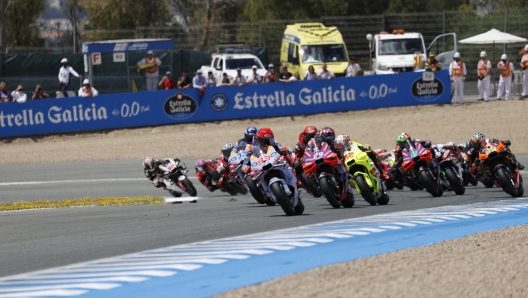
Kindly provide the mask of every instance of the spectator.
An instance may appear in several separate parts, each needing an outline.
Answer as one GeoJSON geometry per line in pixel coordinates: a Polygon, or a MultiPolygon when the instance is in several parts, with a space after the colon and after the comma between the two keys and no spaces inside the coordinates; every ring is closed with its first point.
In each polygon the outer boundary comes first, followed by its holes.
{"type": "Polygon", "coordinates": [[[176,84],[172,78],[171,73],[170,71],[167,71],[166,74],[161,80],[158,84],[158,86],[162,87],[163,90],[168,90],[175,89],[176,85],[176,84]]]}
{"type": "Polygon", "coordinates": [[[61,62],[63,66],[60,68],[58,76],[60,88],[60,92],[61,90],[66,98],[67,96],[67,91],[69,86],[69,82],[70,74],[72,74],[76,77],[80,79],[83,77],[77,73],[71,66],[68,66],[68,59],[64,57],[61,61],[61,62]]]}
{"type": "Polygon", "coordinates": [[[318,71],[317,76],[318,79],[330,79],[335,78],[335,74],[331,71],[327,69],[327,67],[326,63],[323,63],[322,66],[322,68],[318,71]]]}
{"type": "Polygon", "coordinates": [[[212,70],[209,70],[208,72],[208,76],[206,80],[207,84],[205,85],[208,87],[213,87],[217,85],[216,78],[215,78],[212,70]]]}
{"type": "Polygon", "coordinates": [[[304,76],[304,80],[317,80],[317,75],[314,70],[314,67],[311,65],[310,65],[304,76]]]}
{"type": "Polygon", "coordinates": [[[361,75],[362,71],[360,66],[357,62],[356,64],[356,59],[352,56],[350,56],[349,59],[349,63],[344,72],[346,73],[346,77],[354,77],[360,75],[361,75]]]}
{"type": "Polygon", "coordinates": [[[192,81],[193,83],[193,88],[196,88],[201,90],[202,92],[205,91],[206,84],[206,79],[203,77],[201,69],[198,69],[195,76],[192,81]]]}
{"type": "Polygon", "coordinates": [[[269,64],[268,67],[268,69],[264,77],[264,82],[275,82],[276,78],[276,73],[273,64],[269,64]]]}
{"type": "Polygon", "coordinates": [[[498,67],[500,71],[500,76],[498,92],[497,96],[497,100],[501,100],[505,90],[505,100],[510,100],[511,89],[512,73],[514,69],[513,63],[509,62],[506,54],[501,55],[501,62],[498,63],[498,67]]]}
{"type": "Polygon", "coordinates": [[[11,94],[13,101],[21,104],[25,103],[27,100],[27,95],[23,90],[23,86],[21,85],[19,85],[16,90],[11,93],[11,94]]]}
{"type": "Polygon", "coordinates": [[[257,73],[257,69],[259,68],[255,65],[253,65],[252,68],[253,73],[249,76],[247,81],[246,84],[257,84],[262,82],[263,80],[262,76],[257,73]]]}
{"type": "Polygon", "coordinates": [[[94,97],[98,96],[99,93],[98,92],[95,88],[91,87],[90,83],[88,79],[85,79],[83,82],[83,86],[79,89],[78,94],[79,97],[94,97]]]}
{"type": "Polygon", "coordinates": [[[146,57],[140,60],[137,64],[138,68],[143,69],[141,68],[146,68],[146,75],[147,91],[152,91],[157,90],[157,84],[159,76],[159,72],[158,68],[162,62],[153,55],[153,51],[148,51],[146,57]]]}
{"type": "Polygon", "coordinates": [[[479,95],[478,100],[483,101],[481,100],[487,101],[489,100],[490,90],[490,75],[492,67],[491,62],[487,58],[487,53],[483,50],[480,55],[481,59],[478,63],[477,69],[478,79],[478,87],[479,95]]]}
{"type": "Polygon", "coordinates": [[[232,83],[229,78],[227,74],[227,73],[224,72],[223,74],[223,78],[222,78],[220,86],[231,86],[232,84],[232,83]]]}
{"type": "Polygon", "coordinates": [[[302,79],[301,80],[300,76],[298,72],[294,72],[296,73],[292,76],[290,78],[288,81],[291,82],[297,81],[301,81],[302,79]]]}
{"type": "Polygon", "coordinates": [[[232,85],[238,85],[240,87],[246,84],[246,78],[242,75],[241,70],[241,68],[237,68],[237,75],[234,80],[233,79],[232,85]]]}
{"type": "Polygon", "coordinates": [[[3,102],[8,102],[12,101],[12,97],[11,96],[8,92],[7,90],[7,86],[5,82],[0,82],[0,101],[3,102]]]}
{"type": "Polygon", "coordinates": [[[179,90],[180,89],[186,89],[191,87],[192,85],[192,80],[188,77],[188,73],[187,69],[182,71],[182,75],[179,79],[177,85],[179,90]]]}
{"type": "Polygon", "coordinates": [[[279,81],[282,82],[288,82],[288,81],[292,75],[288,70],[287,66],[285,66],[281,69],[283,70],[279,76],[279,81]]]}
{"type": "Polygon", "coordinates": [[[32,95],[32,99],[35,100],[45,99],[49,98],[49,94],[46,93],[42,91],[41,85],[37,85],[35,90],[33,94],[32,95]]]}

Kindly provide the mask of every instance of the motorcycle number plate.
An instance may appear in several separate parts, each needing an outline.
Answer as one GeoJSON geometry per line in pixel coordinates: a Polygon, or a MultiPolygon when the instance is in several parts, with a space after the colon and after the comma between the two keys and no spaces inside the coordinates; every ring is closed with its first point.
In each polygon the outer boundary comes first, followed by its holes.
{"type": "Polygon", "coordinates": [[[168,170],[169,172],[173,170],[175,167],[174,163],[173,165],[172,163],[170,166],[169,164],[168,170]]]}
{"type": "Polygon", "coordinates": [[[416,150],[412,150],[410,153],[411,158],[413,158],[417,156],[418,156],[418,151],[416,150]]]}
{"type": "Polygon", "coordinates": [[[493,152],[495,148],[491,147],[487,147],[485,150],[485,153],[488,155],[493,152]]]}
{"type": "Polygon", "coordinates": [[[323,157],[323,152],[316,152],[314,156],[314,159],[319,159],[323,157]]]}

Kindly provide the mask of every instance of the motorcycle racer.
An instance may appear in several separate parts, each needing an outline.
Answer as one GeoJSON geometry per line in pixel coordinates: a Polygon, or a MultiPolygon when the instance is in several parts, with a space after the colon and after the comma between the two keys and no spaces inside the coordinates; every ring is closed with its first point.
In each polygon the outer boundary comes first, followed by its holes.
{"type": "MultiPolygon", "coordinates": [[[[164,177],[161,175],[164,174],[160,171],[159,167],[161,164],[162,160],[154,159],[151,157],[146,157],[143,162],[144,171],[144,175],[153,183],[154,187],[158,188],[162,188],[169,191],[173,195],[176,197],[180,197],[183,193],[173,189],[167,189],[164,177]]],[[[186,166],[182,161],[177,158],[174,158],[175,163],[179,166],[182,170],[181,169],[182,174],[186,174],[188,172],[186,166]]]]}
{"type": "Polygon", "coordinates": [[[220,188],[218,185],[213,185],[211,176],[210,171],[217,171],[218,166],[217,162],[213,160],[209,160],[199,159],[196,163],[195,169],[197,178],[211,193],[220,188]]]}
{"type": "MultiPolygon", "coordinates": [[[[286,157],[287,162],[291,167],[293,162],[289,156],[290,152],[286,147],[282,147],[280,143],[275,140],[273,131],[269,128],[264,127],[264,128],[259,129],[257,133],[254,137],[254,144],[248,152],[248,154],[252,155],[257,157],[260,156],[260,152],[267,152],[268,147],[271,146],[280,154],[286,157]]],[[[248,158],[245,164],[242,168],[243,172],[248,173],[249,171],[250,158],[248,158]]]]}
{"type": "Polygon", "coordinates": [[[221,163],[217,169],[218,173],[223,173],[226,177],[229,176],[229,156],[230,158],[232,152],[237,152],[233,150],[235,149],[235,148],[232,143],[227,143],[221,146],[221,154],[219,159],[220,163],[221,163]]]}
{"type": "MultiPolygon", "coordinates": [[[[477,171],[481,171],[482,169],[479,158],[479,152],[482,152],[486,144],[495,143],[493,144],[498,144],[502,141],[494,138],[486,138],[484,134],[480,132],[476,132],[469,141],[470,145],[467,151],[470,163],[475,166],[473,169],[473,173],[477,171]]],[[[515,155],[512,153],[513,158],[512,162],[519,170],[523,170],[525,167],[517,161],[515,155]]],[[[511,142],[509,140],[505,140],[501,142],[509,148],[511,146],[511,142]]]]}
{"type": "Polygon", "coordinates": [[[247,127],[242,138],[237,141],[234,147],[235,147],[235,151],[246,150],[251,150],[251,148],[254,142],[254,137],[257,133],[258,131],[256,127],[250,126],[248,127],[247,127]]]}
{"type": "Polygon", "coordinates": [[[314,150],[316,146],[321,149],[321,144],[324,142],[328,144],[331,150],[337,154],[339,159],[343,160],[343,150],[339,148],[336,147],[335,138],[336,137],[335,132],[332,128],[328,127],[324,127],[309,141],[307,146],[310,150],[314,150]]]}
{"type": "Polygon", "coordinates": [[[302,131],[299,135],[299,140],[295,147],[294,151],[297,158],[302,158],[303,155],[307,145],[310,140],[314,138],[317,132],[317,128],[314,126],[306,126],[306,127],[303,132],[302,131]]]}
{"type": "Polygon", "coordinates": [[[372,149],[369,144],[362,144],[351,140],[349,136],[345,134],[341,135],[338,135],[335,140],[336,146],[339,150],[346,151],[351,150],[352,145],[356,145],[360,150],[366,153],[368,157],[372,160],[381,177],[385,180],[388,180],[388,176],[384,174],[383,169],[379,161],[379,156],[372,149]]]}
{"type": "MultiPolygon", "coordinates": [[[[396,146],[394,150],[395,156],[396,161],[394,165],[394,169],[398,169],[403,172],[403,168],[401,168],[402,162],[403,164],[402,152],[405,148],[408,142],[410,142],[412,146],[415,146],[418,141],[421,144],[426,148],[430,150],[433,156],[437,156],[432,146],[431,141],[427,140],[423,140],[411,138],[410,134],[406,133],[407,132],[403,132],[398,136],[396,146]]],[[[433,169],[437,169],[437,160],[433,157],[433,169]]]]}

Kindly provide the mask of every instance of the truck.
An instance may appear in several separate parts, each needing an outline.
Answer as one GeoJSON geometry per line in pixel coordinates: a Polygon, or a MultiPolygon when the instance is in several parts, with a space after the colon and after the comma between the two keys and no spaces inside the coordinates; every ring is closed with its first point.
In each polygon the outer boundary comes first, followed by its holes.
{"type": "Polygon", "coordinates": [[[426,51],[424,40],[422,34],[418,33],[407,33],[402,29],[395,29],[392,34],[382,31],[374,36],[372,51],[373,56],[372,61],[372,67],[374,74],[391,74],[403,72],[424,71],[424,65],[428,56],[426,54],[432,51],[436,53],[436,59],[441,62],[443,69],[446,69],[453,60],[454,53],[457,52],[457,40],[456,33],[448,33],[437,36],[429,46],[426,51]]]}
{"type": "Polygon", "coordinates": [[[205,77],[211,69],[218,85],[217,86],[221,84],[223,73],[227,73],[228,77],[232,80],[237,76],[237,68],[241,68],[243,77],[244,75],[246,79],[253,74],[252,67],[257,66],[257,73],[263,77],[267,71],[258,57],[249,53],[250,49],[239,49],[234,48],[230,49],[226,49],[224,53],[220,53],[220,50],[217,49],[217,53],[213,53],[212,56],[211,64],[202,66],[201,69],[205,77]]]}
{"type": "Polygon", "coordinates": [[[287,25],[283,35],[280,54],[280,61],[282,66],[287,66],[289,72],[293,73],[298,72],[302,78],[310,65],[313,66],[316,73],[324,62],[327,64],[327,69],[331,70],[336,76],[345,76],[344,71],[348,64],[348,52],[342,36],[339,30],[335,26],[327,27],[320,23],[295,23],[297,24],[287,25]]]}

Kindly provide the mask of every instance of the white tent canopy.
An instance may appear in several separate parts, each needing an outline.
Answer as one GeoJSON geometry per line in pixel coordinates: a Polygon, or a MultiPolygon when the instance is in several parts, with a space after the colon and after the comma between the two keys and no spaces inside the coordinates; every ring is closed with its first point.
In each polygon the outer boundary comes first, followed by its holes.
{"type": "Polygon", "coordinates": [[[496,44],[513,43],[519,43],[528,41],[527,39],[520,37],[507,33],[502,32],[496,29],[491,29],[490,31],[468,38],[464,39],[458,42],[465,44],[491,44],[498,43],[496,44]]]}

